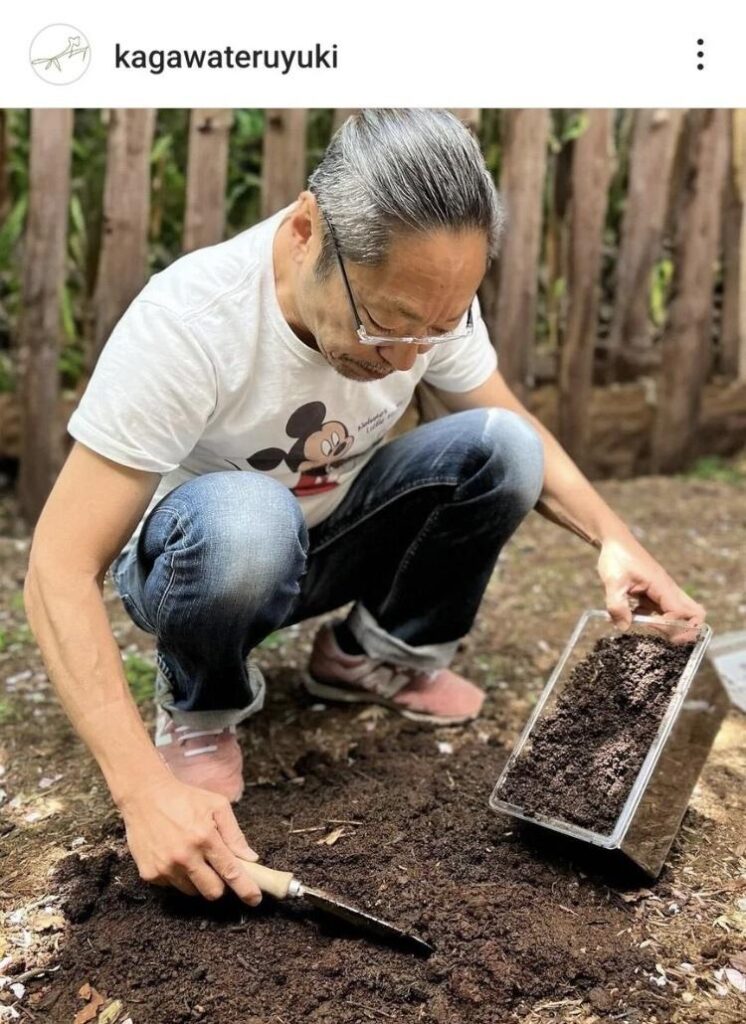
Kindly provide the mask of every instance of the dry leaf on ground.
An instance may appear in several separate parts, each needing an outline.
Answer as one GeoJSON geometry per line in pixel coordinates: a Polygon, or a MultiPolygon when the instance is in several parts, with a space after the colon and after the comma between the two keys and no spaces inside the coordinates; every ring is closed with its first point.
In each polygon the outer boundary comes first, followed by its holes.
{"type": "Polygon", "coordinates": [[[87,1001],[87,1005],[77,1012],[74,1018],[73,1024],[88,1024],[96,1018],[99,1008],[103,1005],[105,1001],[102,995],[86,981],[78,991],[78,995],[83,999],[87,1001]]]}
{"type": "Polygon", "coordinates": [[[339,827],[320,839],[316,840],[316,844],[319,845],[323,844],[331,847],[338,839],[347,834],[344,828],[339,827]]]}

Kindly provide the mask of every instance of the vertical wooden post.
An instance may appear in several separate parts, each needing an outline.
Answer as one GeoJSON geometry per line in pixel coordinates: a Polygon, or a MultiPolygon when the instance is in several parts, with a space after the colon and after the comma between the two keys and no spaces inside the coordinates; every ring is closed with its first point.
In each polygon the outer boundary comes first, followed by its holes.
{"type": "MultiPolygon", "coordinates": [[[[546,277],[545,300],[547,339],[549,354],[558,357],[560,346],[560,327],[563,316],[568,273],[569,247],[568,211],[570,200],[573,144],[560,144],[557,152],[555,141],[551,147],[547,165],[547,187],[548,199],[545,218],[544,239],[544,272],[546,277]]],[[[553,136],[557,134],[564,112],[554,112],[550,115],[553,136]]]]}
{"type": "Polygon", "coordinates": [[[569,258],[567,299],[568,303],[567,325],[560,354],[559,406],[559,436],[561,442],[582,469],[588,464],[589,419],[594,353],[596,347],[598,302],[604,228],[609,186],[614,167],[613,140],[613,110],[593,109],[586,112],[588,120],[587,128],[574,144],[571,178],[569,258]]]}
{"type": "Polygon", "coordinates": [[[94,335],[88,363],[89,371],[93,370],[101,349],[119,318],[147,281],[149,275],[147,250],[150,201],[150,155],[155,124],[155,111],[151,109],[125,109],[111,108],[107,145],[107,162],[103,204],[102,237],[94,303],[94,335]]]}
{"type": "Polygon", "coordinates": [[[306,183],[306,135],[307,109],[267,109],[262,160],[262,217],[266,218],[292,202],[304,188],[306,183]]]}
{"type": "Polygon", "coordinates": [[[66,250],[70,179],[71,149],[74,119],[72,109],[35,109],[31,111],[29,199],[24,250],[22,288],[18,343],[18,358],[21,441],[18,492],[21,514],[30,528],[35,524],[62,463],[61,431],[56,412],[59,395],[59,377],[60,301],[65,279],[66,250]]]}
{"type": "Polygon", "coordinates": [[[657,472],[678,471],[685,463],[697,425],[702,391],[711,359],[710,337],[714,274],[721,236],[722,197],[727,159],[727,110],[696,110],[689,111],[692,129],[675,243],[675,265],[672,301],[662,343],[662,362],[658,390],[658,405],[652,440],[652,469],[657,472]]]}
{"type": "Polygon", "coordinates": [[[543,216],[543,197],[545,184],[550,121],[548,109],[517,109],[503,111],[503,130],[500,189],[506,209],[506,226],[500,255],[493,265],[483,288],[486,308],[484,312],[485,321],[498,351],[500,371],[519,396],[524,397],[528,385],[533,383],[536,309],[543,216]]]}
{"type": "Polygon", "coordinates": [[[634,362],[635,357],[649,348],[651,340],[648,305],[650,274],[660,250],[668,206],[673,165],[684,115],[683,109],[646,109],[636,111],[629,160],[628,186],[616,270],[616,285],[613,317],[607,341],[607,383],[617,378],[620,363],[634,362]]]}
{"type": "Polygon", "coordinates": [[[226,189],[228,167],[229,137],[233,119],[233,111],[229,109],[193,109],[190,115],[186,199],[183,236],[183,251],[187,252],[220,242],[224,238],[226,189]]]}
{"type": "Polygon", "coordinates": [[[8,158],[9,150],[8,127],[8,112],[4,109],[0,109],[0,222],[3,222],[10,211],[11,203],[10,189],[8,173],[8,158]]]}
{"type": "Polygon", "coordinates": [[[746,381],[746,109],[730,111],[730,153],[724,211],[723,239],[724,255],[724,276],[720,368],[728,377],[746,381]]]}

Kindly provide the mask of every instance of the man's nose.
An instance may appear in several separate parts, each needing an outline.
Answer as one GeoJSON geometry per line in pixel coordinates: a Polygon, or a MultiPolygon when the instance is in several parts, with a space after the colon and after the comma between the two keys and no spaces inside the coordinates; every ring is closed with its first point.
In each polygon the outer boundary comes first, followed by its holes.
{"type": "Polygon", "coordinates": [[[421,346],[414,344],[410,344],[398,343],[400,344],[384,345],[379,347],[379,353],[387,362],[397,370],[402,371],[407,371],[411,369],[414,364],[421,349],[425,351],[430,347],[425,345],[421,346]]]}

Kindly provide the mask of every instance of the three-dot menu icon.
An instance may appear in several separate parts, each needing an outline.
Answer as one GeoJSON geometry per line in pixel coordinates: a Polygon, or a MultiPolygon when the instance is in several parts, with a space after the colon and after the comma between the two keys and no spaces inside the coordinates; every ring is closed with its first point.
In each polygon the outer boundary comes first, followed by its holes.
{"type": "Polygon", "coordinates": [[[703,48],[704,44],[704,40],[701,38],[697,38],[697,45],[699,48],[697,52],[697,58],[701,59],[697,66],[697,70],[704,70],[704,65],[701,61],[702,58],[704,58],[704,52],[703,48]]]}

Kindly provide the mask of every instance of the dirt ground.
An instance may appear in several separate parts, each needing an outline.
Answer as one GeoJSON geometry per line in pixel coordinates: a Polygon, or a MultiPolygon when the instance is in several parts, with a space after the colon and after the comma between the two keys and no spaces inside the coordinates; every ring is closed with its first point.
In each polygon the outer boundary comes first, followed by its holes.
{"type": "MultiPolygon", "coordinates": [[[[241,728],[249,786],[236,814],[265,862],[413,928],[436,947],[427,959],[337,925],[302,904],[277,904],[267,897],[256,911],[229,899],[212,904],[142,884],[128,854],[121,825],[97,768],[62,714],[24,617],[21,592],[29,541],[19,530],[11,497],[0,503],[0,979],[0,1021],[131,1021],[135,1024],[294,1024],[302,1020],[335,1024],[389,1021],[460,1024],[628,1022],[632,1024],[733,1024],[746,1018],[746,996],[738,991],[746,972],[746,718],[733,710],[721,730],[662,877],[652,885],[548,834],[523,830],[488,808],[488,797],[509,751],[582,609],[603,606],[592,550],[534,514],[508,546],[482,605],[477,623],[457,656],[456,667],[489,690],[483,717],[462,729],[415,726],[385,710],[318,705],[301,693],[296,672],[307,657],[317,621],[271,636],[258,653],[270,687],[265,710],[241,728]]],[[[743,461],[721,479],[649,478],[600,485],[601,491],[669,570],[707,607],[715,632],[742,628],[746,607],[743,556],[746,545],[746,468],[743,461]]],[[[152,722],[153,639],[133,626],[108,580],[105,597],[128,677],[147,721],[152,722]]]]}

